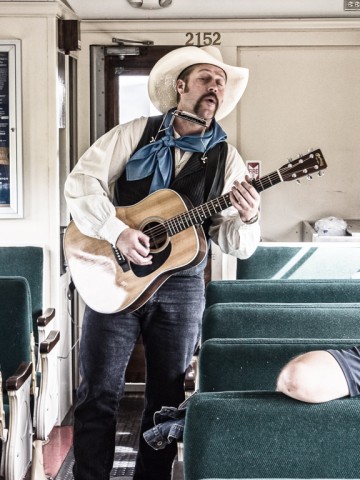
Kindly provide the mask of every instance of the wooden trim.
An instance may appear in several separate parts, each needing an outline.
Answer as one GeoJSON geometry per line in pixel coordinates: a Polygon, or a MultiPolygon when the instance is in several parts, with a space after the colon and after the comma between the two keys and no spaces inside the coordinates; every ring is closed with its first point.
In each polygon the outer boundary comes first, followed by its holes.
{"type": "Polygon", "coordinates": [[[47,354],[51,352],[60,339],[60,332],[58,331],[52,330],[49,334],[47,338],[42,342],[41,343],[39,349],[40,350],[40,354],[47,354]]]}
{"type": "Polygon", "coordinates": [[[32,362],[22,362],[14,374],[6,380],[6,387],[7,391],[14,391],[19,390],[21,386],[25,383],[26,379],[30,377],[32,372],[32,362]]]}
{"type": "Polygon", "coordinates": [[[37,325],[40,327],[45,327],[55,316],[55,309],[53,308],[49,308],[45,310],[42,315],[37,318],[37,325]]]}

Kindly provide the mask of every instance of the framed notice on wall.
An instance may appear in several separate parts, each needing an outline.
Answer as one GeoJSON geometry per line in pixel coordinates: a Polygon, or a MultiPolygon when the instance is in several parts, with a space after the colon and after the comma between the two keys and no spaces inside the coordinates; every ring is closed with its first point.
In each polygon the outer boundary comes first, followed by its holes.
{"type": "Polygon", "coordinates": [[[22,130],[21,107],[21,97],[22,93],[21,84],[21,53],[20,49],[21,45],[19,40],[0,40],[0,219],[5,218],[21,218],[23,214],[22,179],[22,130]]]}

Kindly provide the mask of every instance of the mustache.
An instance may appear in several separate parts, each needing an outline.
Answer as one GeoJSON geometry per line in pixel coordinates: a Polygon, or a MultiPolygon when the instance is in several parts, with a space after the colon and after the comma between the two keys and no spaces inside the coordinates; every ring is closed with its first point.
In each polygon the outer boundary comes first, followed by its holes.
{"type": "Polygon", "coordinates": [[[200,107],[201,102],[205,99],[210,97],[214,99],[216,106],[215,110],[216,112],[219,106],[219,101],[217,96],[214,92],[210,92],[205,94],[203,94],[197,101],[194,110],[197,114],[197,112],[200,107]]]}
{"type": "Polygon", "coordinates": [[[216,103],[217,107],[219,103],[219,101],[217,95],[213,92],[209,92],[209,93],[202,95],[198,101],[200,102],[201,101],[206,98],[208,98],[210,97],[214,99],[216,103]]]}

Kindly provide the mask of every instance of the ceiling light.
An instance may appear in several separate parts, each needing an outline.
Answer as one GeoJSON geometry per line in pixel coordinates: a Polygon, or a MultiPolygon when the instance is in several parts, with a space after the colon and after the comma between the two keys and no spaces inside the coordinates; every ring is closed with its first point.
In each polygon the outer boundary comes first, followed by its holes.
{"type": "Polygon", "coordinates": [[[172,0],[127,0],[130,5],[135,8],[150,9],[157,9],[166,7],[172,4],[172,0]]]}

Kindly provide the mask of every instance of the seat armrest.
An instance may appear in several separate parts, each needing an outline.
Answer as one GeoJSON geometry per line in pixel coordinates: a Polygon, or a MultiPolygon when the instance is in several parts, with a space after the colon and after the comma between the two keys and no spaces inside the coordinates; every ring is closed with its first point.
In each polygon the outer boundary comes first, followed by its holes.
{"type": "Polygon", "coordinates": [[[43,313],[42,315],[37,318],[37,323],[38,327],[46,327],[51,320],[55,317],[55,308],[47,308],[43,313]]]}
{"type": "Polygon", "coordinates": [[[60,337],[60,331],[56,330],[52,330],[44,341],[42,341],[39,348],[40,354],[46,354],[50,353],[59,341],[60,337]]]}
{"type": "Polygon", "coordinates": [[[7,391],[15,391],[20,389],[20,388],[25,382],[28,377],[31,376],[32,370],[32,362],[22,362],[14,374],[6,380],[6,387],[7,391]]]}

